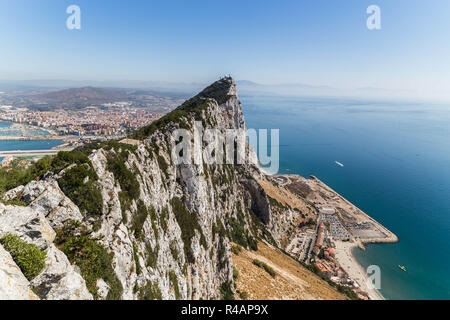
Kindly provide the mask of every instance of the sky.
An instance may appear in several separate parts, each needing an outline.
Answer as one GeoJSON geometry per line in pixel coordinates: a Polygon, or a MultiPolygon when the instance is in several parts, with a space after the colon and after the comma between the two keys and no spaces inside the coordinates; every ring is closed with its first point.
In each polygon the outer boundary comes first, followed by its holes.
{"type": "Polygon", "coordinates": [[[450,1],[446,0],[305,0],[301,1],[229,0],[225,1],[207,0],[176,1],[170,0],[147,1],[91,0],[0,0],[0,80],[51,79],[88,80],[135,80],[181,82],[207,82],[229,74],[238,79],[267,84],[301,83],[342,88],[380,88],[414,95],[450,97],[450,1]],[[70,30],[66,27],[67,7],[74,4],[81,8],[81,30],[70,30]],[[366,25],[367,16],[366,10],[369,5],[378,5],[381,10],[381,30],[369,30],[366,25]]]}

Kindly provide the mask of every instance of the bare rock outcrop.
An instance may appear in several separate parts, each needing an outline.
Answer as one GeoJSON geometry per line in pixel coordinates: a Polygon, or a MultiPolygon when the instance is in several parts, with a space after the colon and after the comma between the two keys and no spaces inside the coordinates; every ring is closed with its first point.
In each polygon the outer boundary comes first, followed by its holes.
{"type": "Polygon", "coordinates": [[[41,212],[36,211],[29,207],[5,205],[0,203],[0,238],[8,234],[16,235],[29,243],[34,244],[43,250],[47,249],[52,242],[54,241],[56,234],[52,227],[41,212]]]}

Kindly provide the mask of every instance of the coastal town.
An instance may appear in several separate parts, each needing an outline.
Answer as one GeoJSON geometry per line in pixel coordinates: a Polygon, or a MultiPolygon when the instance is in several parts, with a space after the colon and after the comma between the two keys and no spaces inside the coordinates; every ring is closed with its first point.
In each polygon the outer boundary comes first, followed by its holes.
{"type": "MultiPolygon", "coordinates": [[[[367,272],[355,259],[352,252],[356,247],[365,250],[364,244],[371,243],[393,243],[398,241],[398,237],[329,187],[317,178],[313,176],[307,179],[297,175],[278,175],[273,177],[273,183],[277,185],[277,193],[271,194],[276,200],[299,208],[298,202],[292,200],[299,197],[307,204],[302,209],[303,215],[307,212],[309,217],[307,221],[302,220],[291,232],[286,240],[286,251],[293,257],[307,265],[312,265],[331,281],[339,285],[352,289],[357,295],[359,299],[368,300],[379,300],[384,299],[368,278],[367,272]]],[[[267,184],[263,185],[267,192],[267,184]]]]}
{"type": "Polygon", "coordinates": [[[63,136],[67,135],[80,136],[84,135],[93,136],[100,136],[123,135],[130,131],[144,126],[160,118],[164,114],[160,113],[155,113],[142,108],[132,107],[128,102],[121,102],[113,104],[107,104],[100,106],[91,106],[78,110],[34,111],[27,109],[15,109],[10,106],[0,106],[0,121],[10,122],[38,127],[47,130],[51,130],[52,133],[63,136]]]}
{"type": "Polygon", "coordinates": [[[9,105],[0,105],[0,121],[6,125],[0,127],[0,140],[5,141],[20,140],[25,141],[40,140],[57,140],[62,142],[51,149],[39,150],[26,150],[0,151],[0,158],[4,158],[0,163],[1,167],[8,167],[14,159],[18,159],[30,162],[47,155],[52,155],[60,151],[69,151],[81,145],[97,140],[122,139],[135,130],[149,124],[163,116],[163,113],[152,112],[150,109],[135,107],[129,102],[117,102],[115,103],[107,103],[97,106],[89,106],[81,109],[69,110],[60,109],[53,111],[36,111],[23,107],[16,107],[9,105]]]}

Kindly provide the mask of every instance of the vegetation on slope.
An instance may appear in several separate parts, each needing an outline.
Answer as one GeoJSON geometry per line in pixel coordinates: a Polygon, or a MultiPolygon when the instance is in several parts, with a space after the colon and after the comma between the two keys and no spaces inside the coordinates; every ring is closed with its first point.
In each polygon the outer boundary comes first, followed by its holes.
{"type": "Polygon", "coordinates": [[[83,215],[90,215],[99,216],[102,214],[103,200],[101,193],[96,183],[98,177],[91,165],[85,164],[75,166],[64,172],[64,174],[58,182],[59,185],[64,194],[74,202],[78,207],[83,215]]]}
{"type": "Polygon", "coordinates": [[[131,205],[132,201],[138,199],[140,195],[140,191],[139,184],[135,175],[125,164],[123,157],[119,155],[113,156],[108,156],[107,161],[107,170],[113,173],[115,178],[119,183],[121,188],[121,192],[119,194],[119,198],[121,205],[122,213],[128,210],[131,205]]]}
{"type": "Polygon", "coordinates": [[[265,263],[259,260],[255,259],[253,260],[253,264],[263,269],[270,275],[274,278],[276,277],[276,272],[269,266],[265,263]]]}
{"type": "Polygon", "coordinates": [[[232,288],[232,282],[231,281],[222,283],[220,290],[222,300],[235,300],[234,294],[232,288]]]}
{"type": "Polygon", "coordinates": [[[181,296],[180,294],[178,282],[178,279],[174,271],[172,270],[170,271],[169,272],[169,278],[170,282],[175,294],[175,299],[178,300],[179,300],[181,296]]]}
{"type": "Polygon", "coordinates": [[[214,99],[219,105],[225,103],[229,98],[228,91],[230,84],[229,79],[223,79],[214,83],[192,98],[186,101],[180,106],[173,111],[147,126],[142,128],[132,135],[132,138],[141,140],[148,137],[158,130],[164,128],[171,122],[179,124],[181,128],[190,129],[189,125],[186,121],[182,121],[183,118],[187,119],[192,116],[197,120],[204,121],[202,114],[207,105],[206,102],[207,99],[214,99]]]}
{"type": "Polygon", "coordinates": [[[138,292],[139,300],[162,300],[162,294],[160,289],[157,283],[154,283],[150,281],[148,281],[143,287],[138,289],[138,292]]]}
{"type": "Polygon", "coordinates": [[[258,242],[258,251],[250,251],[243,249],[237,254],[233,253],[233,264],[239,272],[239,276],[235,281],[236,293],[245,292],[242,299],[254,299],[258,300],[273,299],[284,299],[301,300],[308,299],[345,300],[347,296],[316,275],[299,262],[275,247],[270,246],[263,242],[258,242]],[[255,260],[262,262],[271,268],[276,272],[276,278],[269,274],[260,263],[254,264],[255,260]]]}
{"type": "Polygon", "coordinates": [[[200,233],[200,241],[201,245],[205,248],[207,247],[206,240],[199,224],[195,212],[194,214],[190,212],[179,198],[173,198],[170,202],[175,216],[182,233],[181,235],[184,245],[184,250],[186,258],[189,263],[195,262],[195,258],[192,249],[192,238],[195,236],[196,230],[200,233]]]}
{"type": "Polygon", "coordinates": [[[80,164],[91,163],[85,153],[75,151],[69,152],[61,152],[53,157],[45,157],[28,167],[24,167],[13,164],[12,168],[0,168],[0,193],[10,190],[20,185],[24,185],[34,180],[39,180],[49,171],[56,173],[58,173],[65,168],[72,164],[80,164]]]}
{"type": "Polygon", "coordinates": [[[92,239],[83,231],[80,235],[76,235],[75,229],[78,224],[74,224],[62,230],[58,230],[55,242],[58,246],[60,250],[64,252],[72,264],[76,265],[80,268],[82,277],[85,279],[87,288],[93,295],[95,299],[99,299],[97,284],[97,280],[102,279],[109,285],[110,289],[108,293],[107,299],[112,300],[120,300],[123,291],[123,287],[114,270],[112,264],[114,254],[109,252],[106,248],[92,239]]]}
{"type": "Polygon", "coordinates": [[[46,253],[40,250],[36,245],[27,243],[21,239],[17,236],[13,235],[7,235],[0,239],[0,243],[4,248],[5,250],[9,252],[15,262],[21,270],[25,277],[30,281],[36,277],[42,271],[45,266],[46,253]]]}

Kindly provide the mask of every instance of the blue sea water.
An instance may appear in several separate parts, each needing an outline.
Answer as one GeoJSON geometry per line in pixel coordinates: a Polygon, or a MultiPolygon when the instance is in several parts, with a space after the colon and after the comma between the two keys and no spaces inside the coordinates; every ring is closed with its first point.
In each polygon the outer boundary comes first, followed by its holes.
{"type": "Polygon", "coordinates": [[[388,299],[450,299],[450,244],[450,106],[427,103],[385,102],[346,99],[302,98],[263,96],[240,96],[248,128],[280,128],[280,173],[297,173],[304,176],[315,175],[345,197],[396,234],[401,241],[395,244],[370,244],[364,252],[358,249],[353,252],[362,266],[377,265],[381,268],[381,293],[388,299]],[[406,265],[407,272],[401,271],[397,265],[406,265]],[[344,167],[338,166],[335,161],[343,163],[344,167]]]}
{"type": "Polygon", "coordinates": [[[56,140],[34,140],[26,141],[4,140],[0,140],[0,151],[19,150],[46,150],[62,144],[64,142],[61,140],[56,140]]]}
{"type": "MultiPolygon", "coordinates": [[[[28,141],[12,140],[0,140],[0,151],[19,150],[44,150],[52,148],[65,143],[61,140],[54,139],[56,140],[32,140],[28,141]]],[[[37,129],[31,129],[33,130],[28,130],[31,135],[40,135],[38,136],[44,135],[49,133],[45,131],[37,129]]],[[[0,128],[7,128],[11,126],[11,123],[5,122],[0,122],[0,128]]],[[[0,161],[4,159],[0,156],[0,161]]]]}

